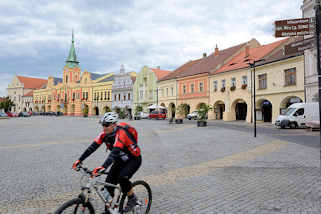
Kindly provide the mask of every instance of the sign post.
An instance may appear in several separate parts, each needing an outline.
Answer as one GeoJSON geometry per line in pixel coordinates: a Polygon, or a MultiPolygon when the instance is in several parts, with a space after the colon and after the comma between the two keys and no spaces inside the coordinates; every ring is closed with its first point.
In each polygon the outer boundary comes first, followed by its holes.
{"type": "MultiPolygon", "coordinates": [[[[319,99],[319,120],[321,123],[321,78],[320,55],[320,29],[321,25],[320,4],[320,0],[315,0],[315,24],[313,18],[306,18],[287,20],[283,20],[275,21],[275,37],[303,36],[313,34],[313,31],[315,31],[315,38],[308,39],[298,42],[293,43],[285,47],[285,51],[289,54],[300,52],[313,47],[314,42],[316,39],[317,59],[318,85],[319,99]]],[[[320,129],[320,164],[321,162],[321,127],[320,129]]]]}
{"type": "MultiPolygon", "coordinates": [[[[321,79],[320,60],[320,26],[321,22],[320,7],[320,1],[318,0],[316,1],[315,10],[316,25],[315,30],[316,35],[317,57],[317,63],[318,81],[319,100],[319,124],[321,121],[321,102],[320,104],[321,98],[321,79]]],[[[320,129],[320,164],[321,162],[321,127],[320,129]]]]}

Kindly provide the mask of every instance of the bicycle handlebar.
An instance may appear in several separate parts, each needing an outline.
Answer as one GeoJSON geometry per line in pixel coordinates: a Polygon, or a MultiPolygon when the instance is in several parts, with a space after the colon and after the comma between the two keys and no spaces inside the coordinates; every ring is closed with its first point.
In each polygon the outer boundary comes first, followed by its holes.
{"type": "MultiPolygon", "coordinates": [[[[93,170],[88,169],[87,167],[83,167],[82,164],[80,164],[76,167],[80,170],[81,169],[86,173],[90,175],[92,175],[93,170]]],[[[105,171],[102,172],[97,175],[96,177],[98,177],[104,174],[107,175],[108,175],[109,172],[105,170],[105,171]]]]}

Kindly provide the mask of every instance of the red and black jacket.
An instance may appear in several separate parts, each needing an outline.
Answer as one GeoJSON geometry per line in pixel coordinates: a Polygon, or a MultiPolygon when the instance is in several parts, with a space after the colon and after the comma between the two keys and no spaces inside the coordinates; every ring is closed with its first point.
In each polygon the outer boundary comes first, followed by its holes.
{"type": "Polygon", "coordinates": [[[140,156],[141,154],[140,148],[138,147],[137,142],[133,142],[132,138],[128,132],[123,128],[126,123],[121,123],[120,126],[117,126],[112,134],[107,135],[103,132],[98,135],[94,140],[94,141],[84,152],[79,159],[81,161],[85,160],[89,156],[99,148],[101,144],[105,143],[108,150],[111,150],[111,152],[102,166],[105,168],[107,168],[113,163],[117,161],[126,161],[131,158],[140,156]]]}

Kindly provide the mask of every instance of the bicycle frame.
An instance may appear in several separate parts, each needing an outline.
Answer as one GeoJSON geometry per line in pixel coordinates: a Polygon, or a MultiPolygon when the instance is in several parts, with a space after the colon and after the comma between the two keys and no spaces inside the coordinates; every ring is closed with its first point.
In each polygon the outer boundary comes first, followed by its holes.
{"type": "Polygon", "coordinates": [[[122,195],[121,187],[119,185],[115,185],[110,183],[98,181],[96,180],[98,176],[96,177],[91,176],[86,169],[87,168],[79,168],[82,170],[83,176],[87,176],[87,183],[85,186],[81,186],[81,195],[83,195],[86,203],[87,202],[91,199],[91,194],[93,189],[104,203],[104,206],[106,206],[111,214],[119,214],[119,206],[122,195]],[[103,187],[104,186],[115,187],[113,188],[117,189],[116,193],[112,199],[111,202],[107,201],[101,193],[99,189],[99,187],[103,187]],[[116,200],[113,199],[117,198],[116,199],[116,200]]]}

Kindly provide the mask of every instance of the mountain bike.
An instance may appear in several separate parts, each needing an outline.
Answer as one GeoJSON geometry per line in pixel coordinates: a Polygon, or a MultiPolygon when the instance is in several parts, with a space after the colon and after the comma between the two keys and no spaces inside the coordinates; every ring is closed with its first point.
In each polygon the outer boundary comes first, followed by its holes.
{"type": "Polygon", "coordinates": [[[59,207],[55,213],[56,214],[95,214],[95,210],[92,202],[96,200],[93,194],[94,192],[99,196],[98,199],[101,199],[105,208],[105,213],[110,214],[123,214],[127,213],[138,214],[148,214],[151,207],[152,199],[152,192],[149,184],[142,180],[140,180],[133,182],[133,186],[134,192],[137,198],[137,204],[134,208],[127,212],[125,210],[127,203],[127,196],[122,193],[120,186],[100,181],[97,178],[104,174],[107,176],[108,172],[104,172],[96,176],[92,176],[92,171],[87,168],[78,165],[78,171],[82,172],[83,176],[81,180],[86,179],[85,184],[81,186],[81,192],[78,197],[66,202],[59,207]],[[115,193],[112,199],[107,201],[100,190],[107,186],[115,188],[115,193]]]}

